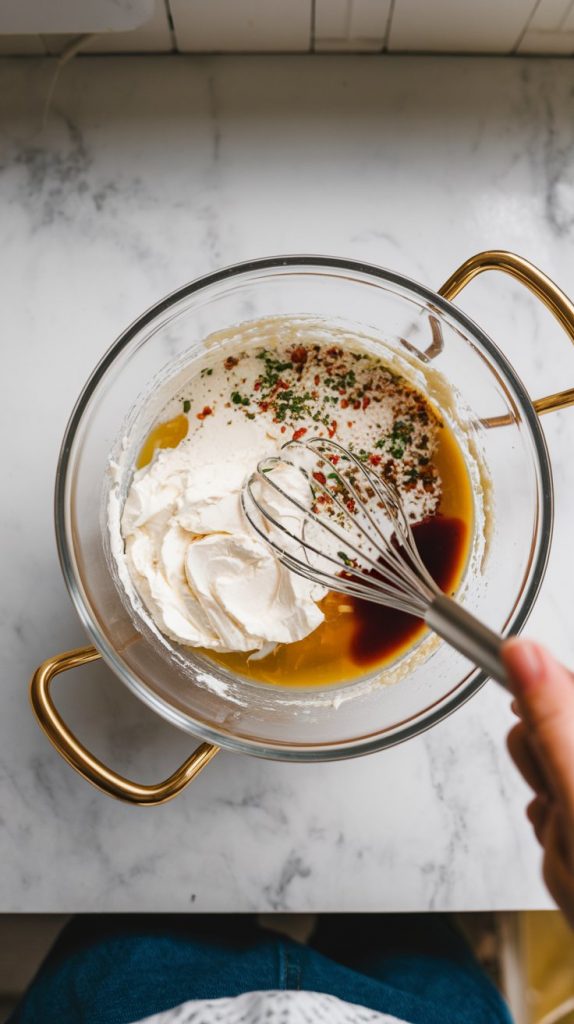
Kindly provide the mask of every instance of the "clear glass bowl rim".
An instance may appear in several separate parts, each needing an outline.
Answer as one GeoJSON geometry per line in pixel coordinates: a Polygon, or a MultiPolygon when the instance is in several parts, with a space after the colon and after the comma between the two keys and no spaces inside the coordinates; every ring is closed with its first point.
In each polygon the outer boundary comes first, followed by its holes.
{"type": "Polygon", "coordinates": [[[85,411],[99,384],[116,359],[143,328],[178,302],[215,284],[266,270],[335,270],[370,276],[403,289],[448,315],[488,353],[506,382],[510,384],[533,441],[541,487],[541,503],[536,552],[527,584],[518,599],[514,614],[507,624],[505,634],[516,634],[522,630],[530,614],[544,578],[552,540],[554,502],[551,466],[543,430],[527,390],[503,353],[481,328],[459,308],[431,289],[401,274],[369,263],[330,256],[292,254],[240,262],[195,279],[168,294],[146,310],[123,331],[98,362],[80,393],[65,429],[56,471],[54,502],[55,533],[60,564],[67,588],[80,619],[103,659],[124,684],[147,705],[176,727],[203,740],[233,751],[275,760],[302,762],[346,759],[392,747],[427,730],[451,714],[481,689],[488,677],[479,668],[470,675],[464,685],[437,708],[394,733],[349,743],[317,746],[279,746],[221,734],[169,704],[152,691],[117,658],[115,650],[101,631],[78,585],[74,557],[68,540],[68,472],[76,435],[85,411]]]}

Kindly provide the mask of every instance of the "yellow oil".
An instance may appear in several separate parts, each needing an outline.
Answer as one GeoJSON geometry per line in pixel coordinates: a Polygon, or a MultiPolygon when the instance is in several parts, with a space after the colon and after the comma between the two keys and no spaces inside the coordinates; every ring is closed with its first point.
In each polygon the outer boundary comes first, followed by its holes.
{"type": "Polygon", "coordinates": [[[182,413],[171,420],[161,423],[150,432],[139,453],[136,463],[136,468],[142,468],[151,462],[157,450],[176,447],[186,436],[189,424],[187,417],[182,413]]]}

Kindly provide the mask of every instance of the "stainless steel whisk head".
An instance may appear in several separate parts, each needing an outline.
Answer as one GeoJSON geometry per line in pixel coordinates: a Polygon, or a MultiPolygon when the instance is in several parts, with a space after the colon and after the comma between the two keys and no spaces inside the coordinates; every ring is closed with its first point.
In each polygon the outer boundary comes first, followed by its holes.
{"type": "Polygon", "coordinates": [[[508,679],[500,655],[501,638],[440,590],[421,558],[407,513],[396,487],[355,454],[332,440],[318,437],[303,441],[286,442],[279,455],[262,459],[243,487],[242,506],[249,523],[287,568],[325,588],[392,608],[420,617],[443,638],[505,687],[508,679]]]}
{"type": "Polygon", "coordinates": [[[287,442],[279,456],[264,458],[246,483],[243,498],[244,510],[253,528],[275,551],[280,561],[290,569],[330,589],[423,616],[428,603],[439,591],[420,557],[409,521],[395,488],[375,473],[353,453],[331,440],[315,439],[287,442]],[[300,494],[293,493],[298,481],[292,471],[301,475],[304,485],[300,494]],[[287,466],[291,472],[281,472],[287,466]]]}

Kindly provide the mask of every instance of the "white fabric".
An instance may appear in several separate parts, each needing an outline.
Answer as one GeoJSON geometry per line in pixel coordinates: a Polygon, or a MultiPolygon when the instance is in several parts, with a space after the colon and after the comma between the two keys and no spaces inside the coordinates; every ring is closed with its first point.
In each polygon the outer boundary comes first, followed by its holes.
{"type": "Polygon", "coordinates": [[[321,993],[298,991],[281,990],[273,991],[249,992],[236,997],[211,1000],[192,1000],[170,1009],[146,1018],[133,1024],[405,1024],[396,1017],[342,1001],[335,997],[321,993]]]}

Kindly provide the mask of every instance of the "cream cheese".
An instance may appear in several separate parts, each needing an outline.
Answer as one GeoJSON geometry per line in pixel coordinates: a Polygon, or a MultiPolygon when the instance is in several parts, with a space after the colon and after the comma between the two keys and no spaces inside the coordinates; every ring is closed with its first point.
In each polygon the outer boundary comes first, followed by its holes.
{"type": "MultiPolygon", "coordinates": [[[[241,509],[240,496],[243,481],[254,466],[255,447],[234,452],[233,458],[214,459],[208,464],[197,464],[197,450],[190,445],[158,452],[150,465],[136,472],[122,514],[122,527],[128,571],[139,593],[161,631],[179,643],[220,652],[268,650],[274,643],[292,643],[310,634],[324,619],[317,602],[325,595],[325,590],[287,571],[250,527],[241,509]]],[[[260,454],[268,453],[271,439],[265,437],[260,454]]]]}

